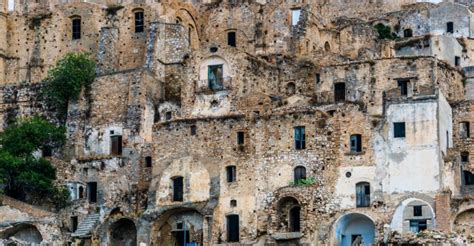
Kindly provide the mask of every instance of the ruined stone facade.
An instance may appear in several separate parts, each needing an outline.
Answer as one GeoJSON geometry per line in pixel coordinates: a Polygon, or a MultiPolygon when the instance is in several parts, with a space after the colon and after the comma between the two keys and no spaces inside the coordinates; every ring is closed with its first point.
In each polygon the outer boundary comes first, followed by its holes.
{"type": "Polygon", "coordinates": [[[474,120],[474,17],[471,1],[361,0],[254,0],[92,0],[0,0],[0,122],[3,129],[13,117],[36,115],[51,116],[40,101],[38,93],[49,69],[66,53],[83,51],[91,53],[97,63],[97,77],[88,93],[69,105],[66,125],[68,141],[64,149],[54,150],[51,159],[58,169],[58,182],[68,186],[72,205],[59,211],[48,211],[3,196],[0,208],[0,240],[57,245],[182,245],[186,242],[198,245],[358,245],[416,243],[440,243],[465,244],[474,243],[474,165],[469,156],[474,150],[470,120],[474,120]],[[390,26],[392,38],[383,39],[374,26],[390,26]]]}

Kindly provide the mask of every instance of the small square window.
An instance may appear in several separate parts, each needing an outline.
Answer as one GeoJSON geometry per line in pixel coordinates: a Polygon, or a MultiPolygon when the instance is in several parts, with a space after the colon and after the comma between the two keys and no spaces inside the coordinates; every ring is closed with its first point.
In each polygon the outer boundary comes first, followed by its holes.
{"type": "Polygon", "coordinates": [[[165,116],[167,121],[171,120],[172,118],[172,112],[166,112],[166,115],[165,116]]]}
{"type": "Polygon", "coordinates": [[[455,63],[454,61],[455,65],[456,66],[460,66],[461,64],[461,58],[459,56],[455,56],[455,63]]]}
{"type": "Polygon", "coordinates": [[[197,127],[194,125],[193,124],[190,128],[191,137],[192,136],[198,135],[197,134],[197,127]]]}
{"type": "Polygon", "coordinates": [[[418,216],[416,217],[422,216],[422,206],[414,206],[413,209],[413,216],[418,216]]]}
{"type": "Polygon", "coordinates": [[[453,33],[454,31],[454,26],[453,22],[448,22],[446,23],[447,29],[447,33],[453,33]]]}
{"type": "Polygon", "coordinates": [[[467,152],[461,152],[461,162],[465,163],[469,162],[469,153],[467,152]]]}
{"type": "Polygon", "coordinates": [[[397,84],[400,90],[400,95],[403,96],[407,96],[408,92],[408,86],[409,80],[405,79],[399,79],[401,80],[397,80],[397,84]]]}
{"type": "Polygon", "coordinates": [[[393,122],[394,128],[394,138],[404,138],[406,136],[405,129],[405,122],[395,122],[394,124],[393,122]]]}

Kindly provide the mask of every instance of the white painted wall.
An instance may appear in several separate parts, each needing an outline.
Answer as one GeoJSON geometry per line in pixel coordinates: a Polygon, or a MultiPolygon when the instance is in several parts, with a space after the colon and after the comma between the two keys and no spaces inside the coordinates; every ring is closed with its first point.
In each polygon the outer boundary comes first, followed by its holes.
{"type": "Polygon", "coordinates": [[[87,129],[85,134],[87,135],[87,139],[85,148],[84,152],[86,156],[97,155],[109,155],[111,150],[111,141],[110,137],[113,135],[123,135],[122,126],[120,125],[109,125],[102,129],[87,129]],[[113,131],[113,134],[110,132],[113,131]]]}
{"type": "Polygon", "coordinates": [[[356,208],[356,184],[360,182],[366,182],[370,183],[371,193],[371,202],[373,199],[374,189],[381,189],[375,186],[377,183],[376,176],[376,166],[371,166],[363,167],[362,165],[357,167],[343,167],[339,169],[339,175],[336,186],[336,198],[341,209],[356,208]],[[351,177],[346,177],[346,172],[351,172],[351,177]]]}

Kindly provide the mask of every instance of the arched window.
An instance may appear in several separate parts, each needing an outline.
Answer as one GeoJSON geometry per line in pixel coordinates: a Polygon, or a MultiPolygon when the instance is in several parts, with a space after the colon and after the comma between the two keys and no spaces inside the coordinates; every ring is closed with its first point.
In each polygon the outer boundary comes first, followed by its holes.
{"type": "Polygon", "coordinates": [[[138,10],[134,12],[135,20],[135,33],[140,33],[144,32],[144,11],[142,10],[138,10]]]}
{"type": "Polygon", "coordinates": [[[300,206],[295,206],[289,210],[289,231],[292,232],[299,232],[300,230],[301,225],[300,224],[300,206]]]}
{"type": "Polygon", "coordinates": [[[356,184],[356,206],[359,207],[369,207],[370,205],[370,184],[367,182],[361,182],[356,184]]]}
{"type": "Polygon", "coordinates": [[[176,24],[181,24],[182,23],[182,19],[180,17],[176,17],[176,24]]]}
{"type": "Polygon", "coordinates": [[[306,179],[306,168],[302,166],[299,166],[294,169],[294,181],[295,185],[298,181],[305,179],[306,179]]]}
{"type": "Polygon", "coordinates": [[[413,32],[412,29],[407,28],[407,29],[404,30],[404,37],[412,37],[413,36],[413,32]]]}
{"type": "Polygon", "coordinates": [[[183,201],[183,177],[180,176],[172,178],[173,186],[173,201],[183,201]]]}
{"type": "Polygon", "coordinates": [[[75,40],[81,39],[81,18],[79,17],[73,17],[72,20],[72,39],[75,40]]]}
{"type": "Polygon", "coordinates": [[[325,51],[328,52],[332,49],[331,48],[329,42],[326,41],[324,47],[325,51]]]}

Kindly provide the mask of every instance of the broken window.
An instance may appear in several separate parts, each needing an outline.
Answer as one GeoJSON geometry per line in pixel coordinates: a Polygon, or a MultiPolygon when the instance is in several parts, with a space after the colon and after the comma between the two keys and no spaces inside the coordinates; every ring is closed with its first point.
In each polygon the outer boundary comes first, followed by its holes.
{"type": "Polygon", "coordinates": [[[460,138],[464,138],[463,139],[471,137],[470,136],[470,122],[461,122],[460,125],[460,138]]]}
{"type": "Polygon", "coordinates": [[[208,68],[208,85],[210,89],[215,91],[218,90],[222,90],[223,88],[223,65],[221,64],[217,65],[209,65],[208,68]]]}
{"type": "Polygon", "coordinates": [[[78,217],[76,216],[72,216],[71,219],[71,231],[74,232],[77,230],[78,224],[78,217]]]}
{"type": "Polygon", "coordinates": [[[361,135],[359,134],[354,134],[350,136],[350,151],[354,153],[358,153],[362,152],[362,148],[361,135]]]}
{"type": "Polygon", "coordinates": [[[297,8],[299,9],[293,9],[291,10],[292,26],[294,26],[298,25],[300,18],[301,13],[301,9],[297,8]]]}
{"type": "Polygon", "coordinates": [[[306,178],[306,168],[302,166],[299,166],[294,169],[294,183],[296,184],[301,180],[307,179],[306,178]]]}
{"type": "Polygon", "coordinates": [[[461,162],[465,163],[469,162],[469,152],[461,152],[461,162]]]}
{"type": "Polygon", "coordinates": [[[172,179],[173,185],[173,201],[183,201],[183,177],[176,177],[172,179]]]}
{"type": "Polygon", "coordinates": [[[461,60],[459,56],[455,56],[455,61],[454,62],[455,66],[460,66],[461,64],[460,65],[461,61],[461,60]]]}
{"type": "Polygon", "coordinates": [[[409,80],[407,79],[400,79],[398,80],[397,81],[397,85],[400,90],[400,95],[403,96],[407,96],[408,94],[408,88],[409,80]]]}
{"type": "Polygon", "coordinates": [[[447,33],[454,33],[454,26],[453,22],[448,22],[446,23],[447,29],[447,33]]]}
{"type": "Polygon", "coordinates": [[[416,205],[418,206],[414,206],[413,209],[413,216],[420,217],[418,216],[422,216],[422,206],[420,205],[416,205]]]}
{"type": "Polygon", "coordinates": [[[427,220],[410,220],[410,231],[416,233],[427,229],[427,220]]]}
{"type": "Polygon", "coordinates": [[[303,126],[297,126],[299,127],[294,127],[294,134],[295,148],[296,150],[300,150],[305,149],[305,127],[303,126]]]}
{"type": "Polygon", "coordinates": [[[140,33],[144,32],[144,12],[142,11],[138,11],[136,12],[135,13],[135,33],[140,33]]]}
{"type": "Polygon", "coordinates": [[[227,242],[239,242],[239,216],[237,215],[228,215],[227,217],[226,215],[227,229],[227,242]]]}
{"type": "Polygon", "coordinates": [[[370,205],[370,184],[367,182],[361,182],[356,184],[356,207],[369,207],[370,205]]]}
{"type": "Polygon", "coordinates": [[[98,202],[97,201],[97,182],[91,182],[87,183],[87,189],[88,201],[92,203],[98,202]]]}
{"type": "Polygon", "coordinates": [[[72,39],[75,40],[80,39],[81,37],[81,18],[77,17],[72,19],[72,39]]]}
{"type": "Polygon", "coordinates": [[[404,30],[404,37],[408,38],[406,37],[412,37],[413,36],[413,32],[412,29],[408,29],[410,28],[404,30]]]}
{"type": "Polygon", "coordinates": [[[236,47],[236,32],[232,31],[227,33],[227,41],[229,46],[236,47]]]}
{"type": "Polygon", "coordinates": [[[345,83],[335,83],[334,86],[334,98],[335,102],[341,102],[345,101],[345,94],[346,92],[345,83]]]}
{"type": "Polygon", "coordinates": [[[151,156],[147,156],[145,159],[146,168],[147,167],[149,168],[152,167],[152,157],[151,156]]]}
{"type": "Polygon", "coordinates": [[[395,122],[394,124],[393,122],[394,128],[394,138],[404,138],[406,134],[405,133],[405,122],[395,122]]]}
{"type": "Polygon", "coordinates": [[[463,171],[464,185],[474,185],[474,176],[471,172],[467,171],[463,171]]]}
{"type": "Polygon", "coordinates": [[[111,154],[114,155],[121,155],[122,153],[122,136],[118,135],[116,136],[111,136],[111,154]]]}
{"type": "Polygon", "coordinates": [[[244,145],[245,143],[245,133],[243,131],[239,131],[238,133],[237,131],[237,144],[240,145],[244,145]]]}
{"type": "Polygon", "coordinates": [[[299,232],[300,230],[300,206],[296,206],[292,208],[291,208],[289,212],[289,231],[292,232],[299,232]]]}
{"type": "Polygon", "coordinates": [[[190,128],[190,132],[191,136],[193,136],[197,135],[197,129],[196,125],[192,125],[190,128]]]}
{"type": "Polygon", "coordinates": [[[236,166],[227,166],[226,169],[227,182],[229,183],[236,182],[236,166]]]}

